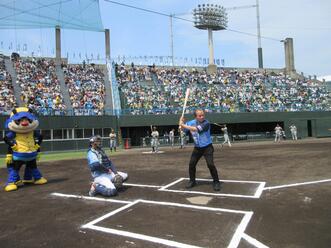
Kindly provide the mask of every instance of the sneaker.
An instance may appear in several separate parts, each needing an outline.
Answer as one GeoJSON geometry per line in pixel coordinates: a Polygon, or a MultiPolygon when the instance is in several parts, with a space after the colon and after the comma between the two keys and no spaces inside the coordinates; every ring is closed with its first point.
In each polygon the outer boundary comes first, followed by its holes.
{"type": "Polygon", "coordinates": [[[213,186],[214,191],[220,191],[221,187],[221,183],[219,182],[215,182],[214,181],[213,186]]]}
{"type": "Polygon", "coordinates": [[[187,185],[186,186],[187,189],[192,188],[195,186],[196,186],[196,182],[194,181],[189,181],[187,185]]]}

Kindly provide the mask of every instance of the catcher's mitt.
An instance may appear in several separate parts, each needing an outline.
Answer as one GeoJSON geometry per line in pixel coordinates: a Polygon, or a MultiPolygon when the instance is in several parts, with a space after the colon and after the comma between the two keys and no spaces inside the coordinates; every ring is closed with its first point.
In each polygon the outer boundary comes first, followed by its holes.
{"type": "Polygon", "coordinates": [[[123,184],[123,178],[118,174],[116,174],[114,178],[113,182],[116,188],[117,189],[121,188],[123,184]]]}

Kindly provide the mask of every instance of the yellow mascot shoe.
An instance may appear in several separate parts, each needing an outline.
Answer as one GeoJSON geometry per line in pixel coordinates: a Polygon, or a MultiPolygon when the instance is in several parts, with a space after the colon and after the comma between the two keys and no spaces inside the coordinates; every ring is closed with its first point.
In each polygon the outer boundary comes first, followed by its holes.
{"type": "Polygon", "coordinates": [[[5,186],[5,191],[8,192],[13,191],[18,189],[17,185],[14,184],[16,183],[11,183],[5,186]]]}
{"type": "Polygon", "coordinates": [[[15,185],[19,187],[23,186],[24,184],[23,180],[19,180],[15,182],[15,185]]]}
{"type": "Polygon", "coordinates": [[[32,178],[31,180],[23,180],[23,183],[26,184],[33,184],[35,182],[32,178]]]}
{"type": "Polygon", "coordinates": [[[34,184],[39,185],[46,184],[47,182],[47,180],[45,178],[41,177],[41,178],[35,181],[34,184]]]}

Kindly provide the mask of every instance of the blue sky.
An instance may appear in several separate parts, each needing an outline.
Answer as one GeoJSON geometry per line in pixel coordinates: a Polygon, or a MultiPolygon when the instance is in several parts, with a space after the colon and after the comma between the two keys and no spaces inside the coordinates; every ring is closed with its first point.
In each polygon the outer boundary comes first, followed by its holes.
{"type": "MultiPolygon", "coordinates": [[[[297,70],[306,74],[322,76],[331,74],[331,23],[330,19],[331,5],[331,0],[260,0],[261,36],[271,37],[280,40],[289,37],[294,39],[295,66],[297,70]]],[[[170,56],[170,37],[169,18],[127,8],[100,0],[100,8],[104,27],[111,29],[111,52],[113,57],[122,56],[170,56]]],[[[225,66],[238,67],[257,67],[257,38],[225,30],[214,33],[215,58],[225,59],[225,66]]],[[[22,53],[33,53],[45,56],[54,56],[54,30],[43,29],[27,30],[18,30],[0,30],[0,50],[6,53],[10,52],[10,44],[19,45],[21,49],[27,43],[27,51],[22,53]]],[[[176,57],[185,57],[189,58],[208,57],[207,32],[195,29],[191,23],[175,19],[173,23],[174,39],[174,52],[176,57]]],[[[104,51],[104,37],[103,33],[84,31],[62,30],[62,47],[64,57],[67,53],[73,62],[86,54],[103,57],[104,51]]],[[[212,1],[180,0],[118,0],[119,2],[171,14],[188,13],[199,3],[216,3],[228,8],[237,6],[254,5],[256,0],[234,0],[212,1]]],[[[256,9],[252,8],[228,10],[229,24],[229,29],[256,34],[256,9]]],[[[262,38],[264,68],[284,68],[284,48],[281,42],[262,38]]],[[[189,13],[180,17],[191,18],[189,13]]]]}

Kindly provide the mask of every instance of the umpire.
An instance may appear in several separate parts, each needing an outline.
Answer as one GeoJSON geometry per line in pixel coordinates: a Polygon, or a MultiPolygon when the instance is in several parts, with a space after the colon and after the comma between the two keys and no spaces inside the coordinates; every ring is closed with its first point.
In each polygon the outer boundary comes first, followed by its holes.
{"type": "Polygon", "coordinates": [[[214,163],[213,155],[214,151],[210,134],[210,125],[209,121],[205,119],[205,114],[203,110],[197,109],[194,113],[195,119],[188,122],[184,124],[184,118],[182,117],[179,122],[180,128],[184,130],[187,134],[190,132],[193,138],[195,146],[193,150],[189,164],[189,172],[190,180],[186,188],[193,188],[196,184],[196,166],[201,157],[204,156],[211,175],[213,179],[213,188],[215,191],[219,191],[221,187],[219,180],[218,173],[214,163]]]}

